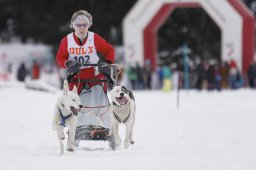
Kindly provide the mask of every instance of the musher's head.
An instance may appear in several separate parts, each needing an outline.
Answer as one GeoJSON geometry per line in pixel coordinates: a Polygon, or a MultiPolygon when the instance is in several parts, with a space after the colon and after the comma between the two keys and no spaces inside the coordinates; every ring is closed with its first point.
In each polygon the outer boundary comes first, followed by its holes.
{"type": "Polygon", "coordinates": [[[78,36],[83,38],[86,37],[89,27],[92,25],[92,18],[91,14],[84,10],[80,10],[76,12],[72,15],[71,20],[70,28],[74,28],[75,32],[78,36]]]}

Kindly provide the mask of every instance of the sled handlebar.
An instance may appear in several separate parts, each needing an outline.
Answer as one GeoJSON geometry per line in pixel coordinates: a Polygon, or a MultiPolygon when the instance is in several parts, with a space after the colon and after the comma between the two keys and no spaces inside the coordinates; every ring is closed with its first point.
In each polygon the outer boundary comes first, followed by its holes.
{"type": "MultiPolygon", "coordinates": [[[[111,87],[114,85],[116,78],[116,77],[120,72],[121,74],[121,70],[118,66],[118,64],[110,64],[111,70],[111,75],[109,76],[105,75],[105,79],[73,79],[78,72],[70,73],[67,77],[67,79],[69,83],[72,82],[76,82],[89,83],[104,82],[108,83],[111,87]]],[[[86,64],[82,64],[81,67],[86,66],[84,67],[89,66],[98,67],[98,64],[84,63],[86,64]]]]}
{"type": "Polygon", "coordinates": [[[86,64],[82,64],[81,66],[98,66],[98,64],[84,63],[86,64]]]}
{"type": "Polygon", "coordinates": [[[76,79],[74,80],[70,80],[70,82],[76,82],[87,83],[91,83],[104,82],[109,82],[109,80],[107,79],[79,79],[81,80],[76,79]]]}
{"type": "MultiPolygon", "coordinates": [[[[82,64],[81,66],[98,66],[100,64],[95,63],[97,64],[88,63],[84,63],[86,64],[82,64]]],[[[118,67],[119,70],[118,64],[108,64],[112,67],[118,67]]]]}

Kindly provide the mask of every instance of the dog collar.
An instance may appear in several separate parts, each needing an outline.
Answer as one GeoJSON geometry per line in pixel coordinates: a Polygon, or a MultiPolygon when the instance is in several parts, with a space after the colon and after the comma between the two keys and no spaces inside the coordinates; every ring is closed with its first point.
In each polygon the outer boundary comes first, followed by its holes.
{"type": "Polygon", "coordinates": [[[63,115],[59,107],[58,108],[58,109],[60,113],[62,120],[61,118],[61,122],[60,125],[64,127],[66,127],[65,124],[65,120],[72,116],[72,113],[66,116],[63,116],[63,115]]]}

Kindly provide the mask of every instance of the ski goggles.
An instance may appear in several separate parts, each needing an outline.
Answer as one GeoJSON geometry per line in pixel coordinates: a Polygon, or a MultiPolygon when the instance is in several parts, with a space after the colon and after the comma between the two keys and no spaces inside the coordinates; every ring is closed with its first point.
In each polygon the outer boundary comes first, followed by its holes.
{"type": "Polygon", "coordinates": [[[86,23],[83,24],[75,24],[75,26],[79,28],[82,27],[88,27],[90,25],[86,23]]]}
{"type": "Polygon", "coordinates": [[[72,27],[74,28],[74,26],[80,27],[84,26],[85,28],[86,26],[79,24],[77,24],[78,21],[83,20],[87,23],[88,23],[87,26],[89,26],[90,20],[89,22],[89,18],[83,15],[79,15],[81,16],[77,16],[72,23],[72,27]]]}

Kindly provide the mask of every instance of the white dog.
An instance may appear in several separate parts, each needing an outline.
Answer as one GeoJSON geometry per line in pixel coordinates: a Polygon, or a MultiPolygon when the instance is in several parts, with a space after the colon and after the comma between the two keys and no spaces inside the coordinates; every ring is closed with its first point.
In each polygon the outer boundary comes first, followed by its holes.
{"type": "Polygon", "coordinates": [[[130,144],[134,144],[133,135],[133,129],[135,121],[135,114],[136,108],[135,103],[135,99],[131,91],[126,89],[124,86],[116,86],[111,90],[112,108],[111,122],[112,124],[112,133],[114,133],[115,141],[116,145],[119,146],[122,142],[120,137],[118,133],[118,128],[119,124],[123,123],[126,127],[126,131],[124,143],[124,147],[127,149],[128,148],[130,144]]]}
{"type": "Polygon", "coordinates": [[[69,90],[69,88],[67,80],[64,81],[63,90],[63,94],[59,97],[57,102],[55,106],[53,120],[52,124],[53,126],[53,130],[57,130],[57,137],[59,142],[60,148],[60,154],[64,154],[64,147],[63,140],[65,139],[64,128],[64,127],[68,127],[67,151],[72,152],[74,151],[74,142],[76,127],[76,117],[78,113],[83,106],[84,105],[81,105],[80,99],[77,93],[77,88],[75,85],[72,91],[69,90]]]}

